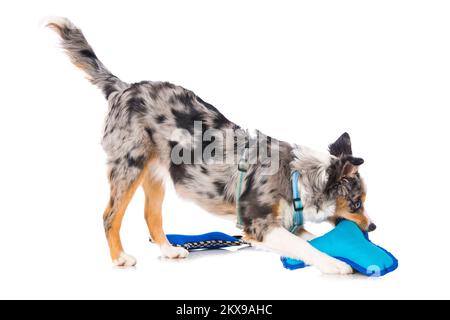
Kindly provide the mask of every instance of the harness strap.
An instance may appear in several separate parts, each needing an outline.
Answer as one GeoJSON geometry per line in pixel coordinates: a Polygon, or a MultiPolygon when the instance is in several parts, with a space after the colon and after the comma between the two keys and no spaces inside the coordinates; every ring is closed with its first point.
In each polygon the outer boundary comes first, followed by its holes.
{"type": "MultiPolygon", "coordinates": [[[[290,233],[295,233],[303,224],[303,204],[300,195],[298,182],[300,177],[300,171],[293,171],[291,178],[292,187],[293,203],[293,207],[294,211],[293,216],[293,223],[290,229],[290,233]]],[[[238,164],[238,173],[236,193],[235,198],[237,219],[236,226],[241,229],[243,228],[242,217],[240,210],[240,197],[242,193],[244,179],[249,167],[248,160],[248,150],[246,147],[238,164]]]]}
{"type": "Polygon", "coordinates": [[[303,204],[300,196],[299,187],[298,181],[300,177],[300,172],[295,170],[292,174],[291,178],[292,184],[293,206],[294,210],[293,217],[293,224],[290,230],[291,233],[295,233],[303,224],[303,204]]]}

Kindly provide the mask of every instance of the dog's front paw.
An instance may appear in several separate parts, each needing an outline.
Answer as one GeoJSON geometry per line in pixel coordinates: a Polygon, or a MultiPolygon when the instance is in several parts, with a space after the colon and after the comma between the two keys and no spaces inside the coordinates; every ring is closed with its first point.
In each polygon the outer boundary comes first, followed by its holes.
{"type": "Polygon", "coordinates": [[[314,266],[318,268],[323,274],[349,274],[353,273],[353,269],[347,264],[334,258],[328,257],[321,257],[321,258],[317,260],[314,264],[314,266]]]}
{"type": "Polygon", "coordinates": [[[171,259],[184,258],[188,256],[189,252],[185,249],[181,247],[175,247],[171,245],[164,245],[162,246],[161,247],[161,253],[162,257],[168,258],[171,259]]]}
{"type": "Polygon", "coordinates": [[[137,261],[134,257],[123,252],[122,251],[118,258],[113,260],[113,262],[114,266],[121,267],[131,267],[136,265],[137,261]]]}

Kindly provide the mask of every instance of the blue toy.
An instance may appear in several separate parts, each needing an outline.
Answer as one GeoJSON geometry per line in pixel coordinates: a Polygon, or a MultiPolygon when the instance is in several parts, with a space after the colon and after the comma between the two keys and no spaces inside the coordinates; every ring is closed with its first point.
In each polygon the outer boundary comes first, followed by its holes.
{"type": "MultiPolygon", "coordinates": [[[[384,249],[374,244],[369,240],[366,232],[362,232],[355,223],[347,220],[343,220],[331,231],[322,236],[309,241],[312,246],[325,253],[348,264],[357,271],[368,276],[382,276],[395,270],[398,266],[398,261],[393,255],[384,249]]],[[[306,266],[303,261],[291,259],[292,258],[282,257],[281,260],[285,268],[292,270],[302,268],[306,266]]]]}
{"type": "MultiPolygon", "coordinates": [[[[398,261],[393,255],[384,249],[374,244],[369,240],[366,232],[362,232],[354,222],[342,220],[334,229],[322,236],[314,239],[310,241],[311,245],[325,253],[349,264],[352,268],[361,273],[368,276],[382,276],[395,270],[398,266],[398,261]]],[[[190,251],[194,250],[209,249],[218,249],[226,247],[248,244],[238,236],[232,236],[219,232],[212,232],[201,235],[179,235],[177,234],[167,235],[169,242],[175,246],[180,246],[190,251]]],[[[285,268],[292,270],[306,267],[307,266],[303,261],[282,257],[281,260],[285,268]]]]}
{"type": "Polygon", "coordinates": [[[175,234],[167,235],[169,242],[173,245],[182,247],[189,251],[203,249],[216,249],[233,246],[239,246],[245,244],[239,235],[234,237],[220,232],[212,232],[201,235],[183,235],[175,234]]]}

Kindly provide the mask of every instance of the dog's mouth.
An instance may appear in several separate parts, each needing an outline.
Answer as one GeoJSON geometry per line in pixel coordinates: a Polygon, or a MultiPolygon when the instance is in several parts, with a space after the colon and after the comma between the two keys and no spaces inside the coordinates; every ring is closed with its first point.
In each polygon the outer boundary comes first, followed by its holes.
{"type": "Polygon", "coordinates": [[[351,212],[348,205],[348,201],[344,198],[338,198],[337,200],[336,215],[337,219],[344,219],[355,222],[361,230],[367,232],[371,232],[375,230],[376,226],[368,217],[364,212],[364,209],[361,205],[356,212],[351,212]]]}
{"type": "Polygon", "coordinates": [[[340,215],[340,218],[355,222],[361,230],[366,232],[370,232],[374,231],[377,227],[376,224],[368,220],[368,218],[362,214],[352,213],[345,213],[340,215]]]}

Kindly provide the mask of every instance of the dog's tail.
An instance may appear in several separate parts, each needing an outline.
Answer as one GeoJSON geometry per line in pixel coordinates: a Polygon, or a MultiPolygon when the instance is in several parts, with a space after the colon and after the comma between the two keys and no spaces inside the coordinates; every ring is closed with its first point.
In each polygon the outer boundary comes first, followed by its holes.
{"type": "Polygon", "coordinates": [[[128,85],[112,74],[102,63],[97,57],[93,50],[85,38],[81,30],[74,25],[68,18],[59,17],[47,19],[47,26],[59,34],[61,38],[61,43],[63,48],[71,60],[73,64],[85,72],[89,80],[103,91],[104,94],[107,100],[115,93],[128,87],[128,85]]]}

